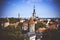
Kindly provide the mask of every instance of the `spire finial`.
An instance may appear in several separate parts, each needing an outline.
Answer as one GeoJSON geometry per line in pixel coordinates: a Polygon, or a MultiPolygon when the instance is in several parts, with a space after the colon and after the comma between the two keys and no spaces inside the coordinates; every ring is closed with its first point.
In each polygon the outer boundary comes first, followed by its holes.
{"type": "Polygon", "coordinates": [[[34,8],[35,10],[35,6],[34,4],[34,8]]]}

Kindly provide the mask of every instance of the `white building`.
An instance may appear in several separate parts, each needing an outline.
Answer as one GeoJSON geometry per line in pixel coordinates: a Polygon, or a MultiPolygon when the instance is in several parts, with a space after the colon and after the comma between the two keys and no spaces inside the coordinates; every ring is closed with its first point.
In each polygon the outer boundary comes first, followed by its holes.
{"type": "Polygon", "coordinates": [[[47,19],[46,27],[50,26],[49,25],[49,21],[50,23],[51,19],[47,19]]]}
{"type": "Polygon", "coordinates": [[[31,24],[30,27],[30,32],[35,32],[35,24],[31,24]]]}
{"type": "Polygon", "coordinates": [[[30,32],[35,32],[35,23],[33,19],[31,17],[29,23],[29,28],[30,32]]]}
{"type": "Polygon", "coordinates": [[[4,28],[5,27],[9,26],[9,22],[5,22],[4,24],[4,28]]]}
{"type": "Polygon", "coordinates": [[[21,18],[20,17],[20,21],[22,24],[25,20],[21,18]]]}
{"type": "Polygon", "coordinates": [[[9,20],[10,19],[6,18],[3,25],[5,26],[3,27],[5,27],[9,26],[10,22],[9,24],[9,20]]]}
{"type": "Polygon", "coordinates": [[[36,36],[35,32],[28,32],[27,35],[29,39],[30,40],[36,40],[36,36]]]}

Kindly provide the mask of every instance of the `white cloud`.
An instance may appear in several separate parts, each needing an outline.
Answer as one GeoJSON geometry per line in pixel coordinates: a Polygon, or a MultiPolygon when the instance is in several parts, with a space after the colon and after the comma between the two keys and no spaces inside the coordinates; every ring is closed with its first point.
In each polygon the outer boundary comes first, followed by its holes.
{"type": "Polygon", "coordinates": [[[24,2],[29,3],[37,3],[43,1],[41,0],[23,0],[23,4],[24,2]]]}
{"type": "Polygon", "coordinates": [[[23,0],[23,2],[32,3],[36,3],[44,1],[50,1],[50,2],[54,0],[23,0]]]}

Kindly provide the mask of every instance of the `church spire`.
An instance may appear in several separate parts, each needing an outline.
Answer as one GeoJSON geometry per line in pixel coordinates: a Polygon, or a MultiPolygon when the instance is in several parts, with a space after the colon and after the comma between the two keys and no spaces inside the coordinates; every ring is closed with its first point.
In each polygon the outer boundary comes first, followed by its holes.
{"type": "Polygon", "coordinates": [[[33,13],[35,13],[35,4],[34,7],[33,13]]]}
{"type": "Polygon", "coordinates": [[[35,6],[34,4],[33,15],[32,14],[34,20],[35,17],[36,18],[35,6]]]}
{"type": "Polygon", "coordinates": [[[20,18],[20,13],[18,13],[18,18],[20,18]]]}

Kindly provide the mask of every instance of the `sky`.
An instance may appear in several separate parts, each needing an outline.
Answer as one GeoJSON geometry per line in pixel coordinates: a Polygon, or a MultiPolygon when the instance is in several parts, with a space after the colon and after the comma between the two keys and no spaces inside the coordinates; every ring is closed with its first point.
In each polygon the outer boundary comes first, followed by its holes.
{"type": "MultiPolygon", "coordinates": [[[[17,19],[19,13],[20,15],[20,17],[27,18],[32,17],[33,9],[33,8],[35,4],[36,16],[37,16],[41,18],[60,18],[58,10],[58,8],[59,10],[58,5],[56,0],[3,0],[1,5],[2,7],[1,11],[2,9],[2,13],[0,13],[1,14],[0,17],[16,17],[17,19]]],[[[0,6],[0,8],[1,8],[1,7],[0,6]]]]}

